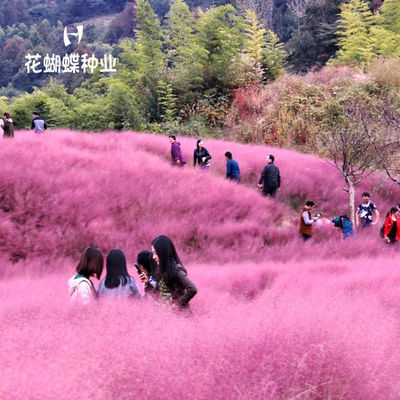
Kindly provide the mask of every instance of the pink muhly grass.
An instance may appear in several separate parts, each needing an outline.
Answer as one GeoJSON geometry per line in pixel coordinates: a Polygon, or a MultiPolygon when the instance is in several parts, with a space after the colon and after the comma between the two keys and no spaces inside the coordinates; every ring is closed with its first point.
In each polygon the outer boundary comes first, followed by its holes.
{"type": "Polygon", "coordinates": [[[23,275],[0,282],[2,297],[2,348],[0,362],[2,366],[0,398],[81,399],[149,398],[260,399],[358,399],[397,398],[399,381],[398,294],[400,279],[399,271],[388,263],[394,259],[383,258],[373,261],[360,258],[354,261],[273,264],[209,265],[188,265],[189,274],[199,288],[199,294],[192,300],[193,318],[187,318],[144,300],[128,302],[100,301],[88,307],[75,307],[69,303],[66,291],[66,279],[70,272],[64,264],[59,272],[28,279],[23,275]]]}
{"type": "MultiPolygon", "coordinates": [[[[195,139],[179,138],[189,163],[183,170],[169,165],[169,144],[166,137],[128,133],[95,135],[82,134],[66,131],[51,131],[41,139],[28,133],[18,135],[14,141],[6,142],[0,151],[2,158],[2,172],[0,176],[0,206],[2,213],[0,224],[0,251],[14,261],[35,257],[59,258],[63,256],[76,258],[87,245],[95,245],[105,250],[115,247],[123,248],[131,257],[144,248],[148,248],[152,239],[161,233],[171,236],[184,256],[190,259],[209,259],[226,261],[228,252],[230,261],[247,260],[261,260],[267,255],[279,258],[298,257],[300,242],[297,231],[299,211],[307,198],[316,201],[316,211],[323,211],[330,218],[347,212],[347,195],[342,189],[343,184],[339,173],[322,159],[282,149],[246,145],[208,139],[204,143],[213,156],[210,174],[205,174],[191,168],[195,139]],[[282,186],[276,199],[263,198],[258,191],[256,184],[267,154],[273,152],[282,175],[282,186]],[[239,162],[244,183],[239,185],[226,181],[224,154],[228,149],[239,162]],[[282,252],[282,246],[287,246],[288,251],[282,252]]],[[[334,249],[351,248],[356,255],[363,246],[362,240],[341,243],[334,228],[328,226],[316,237],[315,244],[321,242],[320,252],[330,255],[334,249]]],[[[358,189],[357,198],[363,190],[368,189],[382,214],[399,200],[399,189],[392,184],[389,191],[374,193],[369,180],[358,189]]],[[[377,228],[370,232],[371,246],[361,251],[381,251],[377,228]]]]}
{"type": "MultiPolygon", "coordinates": [[[[183,169],[169,166],[169,144],[166,137],[131,133],[91,135],[59,130],[46,132],[42,137],[18,132],[14,141],[5,141],[0,151],[2,162],[0,177],[0,290],[1,304],[0,399],[227,399],[312,399],[367,400],[399,398],[400,344],[398,335],[400,290],[399,256],[397,246],[383,248],[378,235],[379,225],[352,240],[340,241],[338,231],[331,226],[316,227],[314,241],[306,244],[298,237],[297,226],[300,205],[308,197],[317,202],[317,210],[326,212],[331,217],[346,212],[347,202],[340,176],[333,168],[318,158],[281,149],[211,140],[203,142],[213,156],[210,174],[190,168],[195,139],[180,139],[189,164],[183,169]],[[138,251],[149,247],[152,239],[159,234],[167,234],[173,239],[191,278],[200,291],[191,302],[193,317],[187,318],[146,300],[128,302],[100,301],[87,307],[73,307],[68,298],[67,279],[72,276],[82,250],[90,244],[107,251],[114,246],[126,252],[130,274],[138,280],[133,264],[138,251]],[[276,199],[265,199],[257,191],[255,185],[269,152],[274,154],[282,175],[282,187],[276,199]],[[229,150],[240,164],[244,183],[239,185],[226,181],[223,154],[229,150]]],[[[376,191],[373,198],[382,214],[399,198],[398,188],[390,186],[392,192],[376,191]]],[[[372,190],[368,180],[356,191],[372,190]]]]}

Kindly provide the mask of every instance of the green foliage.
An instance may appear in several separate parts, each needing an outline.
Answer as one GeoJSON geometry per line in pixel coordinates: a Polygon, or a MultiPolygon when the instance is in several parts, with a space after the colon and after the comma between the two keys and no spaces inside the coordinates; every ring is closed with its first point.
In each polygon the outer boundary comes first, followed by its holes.
{"type": "Polygon", "coordinates": [[[50,122],[53,99],[42,91],[36,88],[32,94],[25,94],[14,100],[10,108],[11,114],[13,118],[15,126],[18,128],[29,128],[30,126],[33,111],[38,111],[42,117],[49,121],[49,126],[53,125],[51,120],[50,122]]]}
{"type": "Polygon", "coordinates": [[[400,0],[388,0],[384,2],[380,14],[373,15],[368,6],[367,2],[360,0],[353,0],[342,5],[339,23],[339,29],[336,33],[340,36],[339,43],[340,48],[337,54],[337,61],[345,63],[350,63],[367,65],[372,60],[377,57],[384,56],[400,56],[400,0]]]}
{"type": "MultiPolygon", "coordinates": [[[[363,74],[358,70],[347,67],[326,68],[316,73],[310,73],[305,77],[285,75],[274,82],[264,86],[256,85],[237,90],[234,95],[234,101],[226,117],[224,130],[229,138],[247,142],[290,147],[327,156],[319,140],[322,131],[339,125],[340,118],[347,118],[344,114],[344,105],[351,104],[355,113],[360,109],[360,115],[368,117],[368,126],[376,132],[381,131],[385,136],[389,132],[387,128],[389,122],[399,124],[399,117],[394,118],[390,115],[399,115],[400,105],[400,76],[397,59],[375,60],[370,74],[363,74]]],[[[353,131],[361,135],[363,131],[352,126],[353,131]]],[[[360,128],[362,120],[358,119],[356,127],[360,128]]]]}
{"type": "Polygon", "coordinates": [[[244,51],[254,63],[256,65],[261,63],[263,59],[263,55],[265,43],[264,38],[266,31],[262,25],[259,21],[257,16],[254,12],[250,10],[246,10],[245,14],[244,27],[244,33],[245,37],[244,44],[244,51]]]}
{"type": "Polygon", "coordinates": [[[230,5],[216,7],[212,7],[205,12],[201,12],[196,25],[196,41],[200,48],[204,49],[207,56],[198,61],[202,66],[204,89],[215,89],[217,93],[224,94],[234,87],[240,70],[240,53],[242,42],[241,28],[242,20],[238,15],[234,7],[230,5]]]}
{"type": "Polygon", "coordinates": [[[335,33],[337,29],[337,22],[340,10],[341,1],[333,0],[311,0],[307,5],[304,16],[302,17],[300,27],[298,31],[294,32],[287,44],[287,48],[290,54],[288,62],[296,71],[305,72],[311,67],[323,65],[337,52],[337,37],[335,33]]]}
{"type": "Polygon", "coordinates": [[[400,0],[385,0],[381,8],[380,24],[387,30],[392,32],[400,36],[400,0]]]}
{"type": "Polygon", "coordinates": [[[374,21],[374,17],[366,1],[360,0],[351,0],[347,3],[345,3],[340,7],[341,11],[339,20],[337,33],[339,37],[339,50],[336,55],[339,62],[347,63],[366,64],[372,60],[373,56],[373,46],[370,34],[374,21]]]}
{"type": "Polygon", "coordinates": [[[287,58],[287,54],[282,43],[280,43],[278,37],[273,31],[269,30],[265,37],[265,46],[263,52],[262,67],[265,79],[269,81],[274,80],[284,73],[283,68],[286,58],[287,58]]]}
{"type": "Polygon", "coordinates": [[[279,39],[275,33],[270,30],[266,31],[259,22],[255,13],[251,11],[247,10],[245,15],[244,28],[244,33],[246,37],[244,44],[244,51],[249,57],[253,61],[255,70],[260,66],[262,70],[264,80],[273,80],[283,73],[283,66],[287,56],[287,54],[282,43],[279,42],[279,39]]]}
{"type": "Polygon", "coordinates": [[[160,23],[150,4],[147,0],[136,0],[136,15],[139,28],[136,31],[135,54],[138,77],[139,81],[143,81],[148,84],[155,86],[158,78],[157,75],[161,73],[165,68],[165,61],[164,56],[161,50],[161,42],[163,35],[160,27],[160,23]]]}
{"type": "Polygon", "coordinates": [[[170,10],[166,16],[166,28],[165,28],[169,52],[168,57],[173,62],[182,62],[185,57],[186,49],[190,47],[194,39],[194,19],[187,4],[182,0],[175,0],[172,4],[170,10]]]}
{"type": "Polygon", "coordinates": [[[172,5],[170,10],[166,17],[165,35],[166,39],[166,48],[169,68],[168,73],[169,79],[173,86],[174,90],[179,96],[179,103],[181,107],[185,104],[196,102],[198,95],[202,90],[204,80],[203,71],[203,65],[205,64],[207,56],[207,51],[197,43],[194,31],[195,20],[186,3],[182,0],[175,0],[172,5]]]}
{"type": "Polygon", "coordinates": [[[156,120],[160,118],[157,92],[157,88],[160,76],[164,73],[166,66],[165,57],[161,49],[163,35],[161,30],[160,23],[150,4],[147,0],[137,0],[135,6],[138,28],[136,31],[136,41],[126,40],[122,42],[120,46],[122,50],[121,57],[123,62],[122,69],[119,76],[126,84],[134,84],[136,87],[146,114],[150,120],[156,120]]]}
{"type": "Polygon", "coordinates": [[[173,120],[176,115],[177,109],[176,105],[177,99],[173,92],[172,85],[160,79],[158,87],[158,102],[160,106],[160,114],[163,121],[169,122],[173,121],[173,120]]]}

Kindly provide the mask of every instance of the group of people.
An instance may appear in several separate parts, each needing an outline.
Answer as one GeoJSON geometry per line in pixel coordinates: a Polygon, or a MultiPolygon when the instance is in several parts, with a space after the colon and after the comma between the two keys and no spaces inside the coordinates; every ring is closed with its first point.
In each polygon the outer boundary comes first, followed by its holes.
{"type": "MultiPolygon", "coordinates": [[[[349,217],[346,215],[335,217],[331,221],[322,214],[319,213],[313,217],[312,214],[315,204],[313,200],[308,200],[300,212],[299,231],[304,240],[309,240],[313,234],[313,224],[333,223],[333,225],[341,230],[343,239],[351,238],[354,235],[353,224],[349,217]]],[[[368,191],[362,194],[362,200],[357,209],[355,217],[356,226],[363,230],[368,230],[379,222],[379,212],[376,206],[371,200],[368,191]]],[[[400,238],[400,203],[391,208],[386,215],[384,223],[380,229],[380,235],[386,244],[392,244],[398,242],[400,238]]]]}
{"type": "Polygon", "coordinates": [[[99,298],[140,299],[144,297],[150,297],[178,309],[189,310],[189,302],[197,294],[197,289],[193,282],[187,277],[187,272],[180,259],[173,243],[169,237],[162,235],[155,238],[151,244],[151,250],[144,250],[139,253],[135,264],[140,280],[144,286],[143,295],[140,291],[134,278],[129,274],[125,254],[119,249],[113,249],[107,254],[106,263],[106,275],[100,282],[97,291],[91,279],[93,277],[100,279],[104,265],[104,258],[101,250],[92,246],[85,250],[76,268],[76,274],[68,281],[69,287],[69,293],[72,301],[87,304],[99,298]]]}
{"type": "Polygon", "coordinates": [[[3,114],[3,118],[0,118],[0,134],[2,134],[4,138],[10,138],[14,137],[14,126],[13,121],[10,114],[6,112],[3,114]]]}
{"type": "MultiPolygon", "coordinates": [[[[281,181],[279,168],[274,164],[275,158],[273,155],[267,155],[267,164],[262,172],[257,186],[261,189],[264,196],[275,196],[277,191],[280,187],[281,181]]],[[[204,146],[202,139],[198,139],[196,145],[193,156],[193,167],[199,166],[198,167],[203,170],[209,170],[212,157],[208,150],[204,146]]],[[[226,162],[226,178],[237,182],[241,182],[241,174],[238,162],[234,160],[231,152],[228,151],[224,154],[226,162]]],[[[180,143],[176,140],[176,135],[169,135],[169,140],[171,144],[171,161],[173,165],[183,167],[186,163],[186,159],[182,151],[180,143]]]]}
{"type": "MultiPolygon", "coordinates": [[[[10,114],[6,112],[3,114],[3,118],[0,118],[0,134],[2,134],[4,138],[14,138],[14,124],[10,114]]],[[[47,124],[44,120],[39,114],[38,112],[34,111],[32,114],[31,128],[35,133],[39,134],[44,132],[47,128],[47,124]]]]}

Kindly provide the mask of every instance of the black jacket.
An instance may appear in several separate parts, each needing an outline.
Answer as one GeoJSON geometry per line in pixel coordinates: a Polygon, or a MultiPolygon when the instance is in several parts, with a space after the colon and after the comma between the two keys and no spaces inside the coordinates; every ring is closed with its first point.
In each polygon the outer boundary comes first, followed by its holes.
{"type": "Polygon", "coordinates": [[[263,184],[263,189],[265,190],[269,188],[272,189],[278,189],[280,186],[280,173],[278,167],[276,167],[274,163],[270,163],[264,167],[263,171],[259,180],[259,185],[263,184]]]}
{"type": "Polygon", "coordinates": [[[196,162],[197,162],[199,166],[208,166],[209,164],[209,160],[212,158],[210,154],[206,148],[203,147],[199,149],[197,147],[194,151],[193,166],[196,166],[196,162]],[[204,162],[202,161],[203,157],[205,157],[206,158],[204,162]]]}

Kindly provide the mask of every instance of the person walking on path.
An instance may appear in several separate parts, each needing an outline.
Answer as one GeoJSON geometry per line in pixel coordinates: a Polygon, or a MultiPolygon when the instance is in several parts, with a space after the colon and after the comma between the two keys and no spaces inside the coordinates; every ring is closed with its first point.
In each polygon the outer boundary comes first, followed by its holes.
{"type": "Polygon", "coordinates": [[[389,244],[391,243],[392,244],[396,242],[400,239],[400,226],[399,209],[396,207],[392,207],[388,216],[386,217],[384,225],[383,237],[385,242],[389,244]]]}
{"type": "Polygon", "coordinates": [[[261,188],[264,196],[269,196],[274,197],[278,188],[279,188],[281,182],[279,169],[275,166],[274,161],[275,159],[273,155],[268,155],[267,160],[267,164],[264,168],[258,183],[258,187],[261,188]]]}
{"type": "Polygon", "coordinates": [[[176,141],[176,136],[174,135],[169,135],[169,140],[171,144],[171,157],[172,165],[175,165],[183,167],[186,162],[186,160],[182,152],[180,145],[180,143],[176,141]]]}
{"type": "Polygon", "coordinates": [[[3,132],[4,130],[3,137],[6,138],[13,138],[14,136],[14,126],[13,121],[10,114],[6,112],[4,114],[4,123],[3,132]]]}
{"type": "Polygon", "coordinates": [[[370,196],[368,192],[364,192],[362,195],[362,203],[358,207],[356,214],[356,226],[361,226],[362,229],[371,227],[373,225],[377,224],[379,217],[379,213],[374,203],[370,200],[370,196]]]}
{"type": "Polygon", "coordinates": [[[228,151],[228,152],[225,153],[226,165],[226,178],[232,180],[239,182],[241,181],[241,175],[239,165],[237,161],[232,158],[232,153],[228,151]]]}
{"type": "Polygon", "coordinates": [[[33,117],[31,124],[31,129],[33,129],[35,133],[40,134],[44,132],[47,128],[47,124],[46,123],[42,117],[40,117],[38,112],[34,111],[32,114],[32,119],[33,117]]]}
{"type": "Polygon", "coordinates": [[[319,216],[312,217],[311,213],[315,205],[314,201],[310,200],[308,200],[305,205],[301,211],[300,216],[299,227],[299,231],[305,241],[311,238],[313,233],[312,231],[312,227],[315,221],[318,220],[319,216]]]}
{"type": "Polygon", "coordinates": [[[193,165],[195,167],[197,162],[197,164],[200,168],[204,170],[208,170],[210,166],[210,161],[212,157],[209,152],[203,145],[202,139],[198,139],[197,142],[196,149],[194,150],[193,165]]]}

